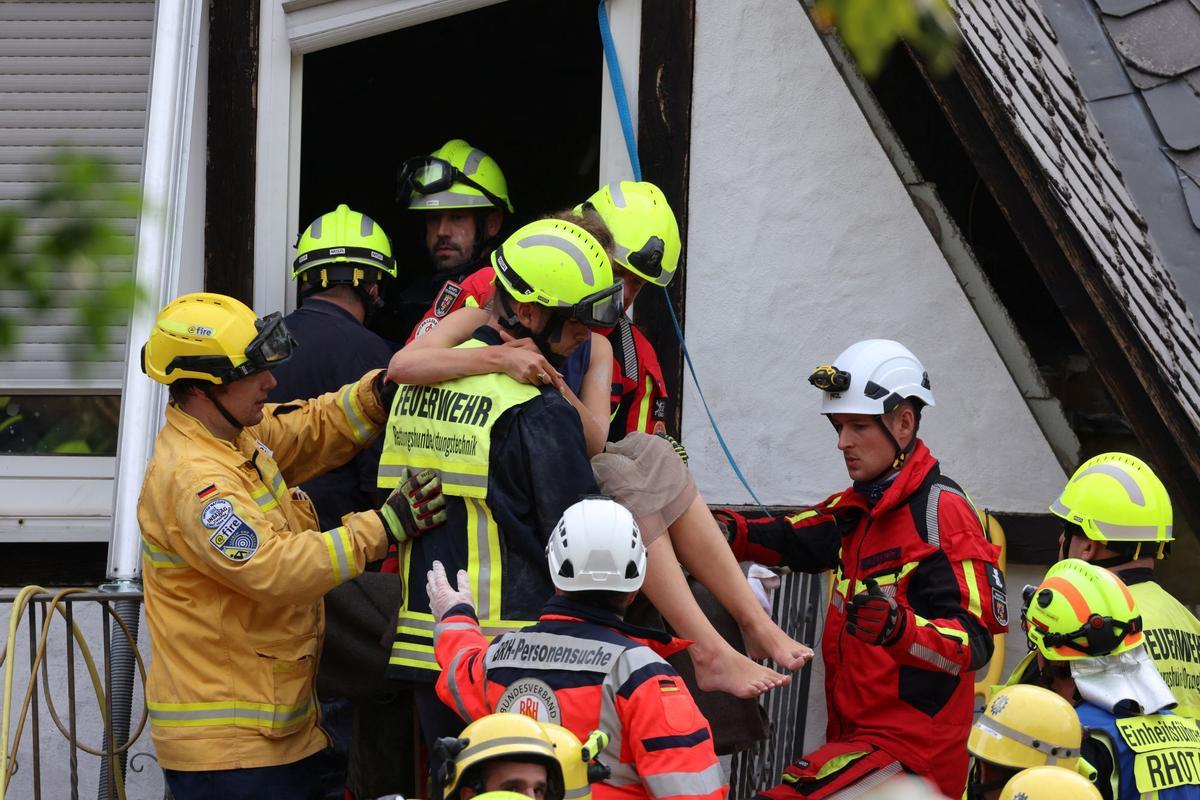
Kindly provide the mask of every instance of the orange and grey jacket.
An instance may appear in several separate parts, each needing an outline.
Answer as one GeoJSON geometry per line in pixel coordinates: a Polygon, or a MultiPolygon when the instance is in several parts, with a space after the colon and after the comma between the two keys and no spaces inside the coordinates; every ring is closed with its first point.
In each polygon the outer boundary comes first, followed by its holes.
{"type": "Polygon", "coordinates": [[[163,768],[186,771],[251,768],[292,763],[325,747],[326,738],[318,727],[314,683],[324,624],[322,598],[330,589],[358,575],[368,561],[383,557],[388,539],[376,511],[347,514],[336,529],[320,532],[311,502],[299,490],[288,488],[349,460],[376,436],[387,416],[372,386],[375,370],[356,383],[310,401],[265,406],[261,423],[243,430],[233,442],[215,438],[198,420],[169,405],[144,482],[137,512],[143,538],[144,592],[152,655],[145,694],[157,753],[163,768]]]}
{"type": "Polygon", "coordinates": [[[683,650],[688,643],[659,632],[628,625],[613,613],[597,610],[560,596],[548,601],[537,624],[497,638],[489,647],[470,605],[452,607],[435,631],[437,659],[443,670],[436,685],[439,698],[467,721],[498,712],[522,713],[538,720],[563,725],[580,738],[599,728],[611,737],[599,759],[612,769],[611,778],[591,788],[596,800],[690,799],[721,800],[728,790],[713,747],[711,730],[680,677],[663,657],[683,650]]]}

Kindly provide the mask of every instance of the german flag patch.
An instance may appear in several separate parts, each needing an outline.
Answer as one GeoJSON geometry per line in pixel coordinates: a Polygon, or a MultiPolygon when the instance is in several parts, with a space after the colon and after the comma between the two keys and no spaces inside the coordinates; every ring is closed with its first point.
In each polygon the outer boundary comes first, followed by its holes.
{"type": "Polygon", "coordinates": [[[658,680],[659,687],[662,694],[676,693],[680,691],[678,686],[673,680],[663,678],[658,680]]]}
{"type": "Polygon", "coordinates": [[[207,498],[217,492],[217,488],[214,483],[209,485],[197,492],[197,497],[202,500],[207,498]]]}

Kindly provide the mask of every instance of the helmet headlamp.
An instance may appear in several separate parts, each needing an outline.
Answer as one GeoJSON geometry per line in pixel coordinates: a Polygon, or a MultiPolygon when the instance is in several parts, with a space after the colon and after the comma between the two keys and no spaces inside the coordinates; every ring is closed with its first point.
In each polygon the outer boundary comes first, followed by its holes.
{"type": "Polygon", "coordinates": [[[849,390],[851,382],[851,374],[832,365],[821,365],[816,368],[808,378],[810,384],[823,391],[833,393],[841,393],[849,390]]]}

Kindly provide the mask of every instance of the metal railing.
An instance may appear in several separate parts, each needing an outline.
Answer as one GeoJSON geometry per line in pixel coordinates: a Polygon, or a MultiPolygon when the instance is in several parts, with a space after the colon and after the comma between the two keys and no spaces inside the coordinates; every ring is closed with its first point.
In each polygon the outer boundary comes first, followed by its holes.
{"type": "MultiPolygon", "coordinates": [[[[95,773],[97,791],[83,794],[107,800],[125,800],[127,772],[142,773],[148,762],[158,763],[153,753],[133,751],[147,729],[144,702],[136,690],[135,677],[138,672],[144,685],[144,669],[137,642],[142,593],[123,584],[114,590],[0,591],[0,603],[12,606],[5,648],[3,770],[0,776],[0,796],[40,799],[44,797],[80,797],[81,772],[88,784],[95,773]],[[28,631],[27,652],[19,655],[29,663],[23,675],[16,662],[21,637],[13,635],[24,616],[28,631]],[[83,666],[90,680],[81,687],[76,673],[83,666]],[[102,660],[91,654],[92,647],[102,652],[102,660]],[[60,706],[65,695],[65,718],[60,706]]],[[[138,780],[138,797],[166,790],[146,774],[138,780]]]]}
{"type": "MultiPolygon", "coordinates": [[[[769,720],[769,737],[734,755],[731,765],[729,797],[742,800],[779,783],[784,769],[797,757],[801,755],[804,744],[809,692],[812,678],[812,665],[806,667],[790,685],[767,693],[761,702],[769,720]]],[[[788,635],[815,648],[823,622],[826,599],[819,576],[794,573],[784,576],[774,598],[773,618],[788,635]]]]}

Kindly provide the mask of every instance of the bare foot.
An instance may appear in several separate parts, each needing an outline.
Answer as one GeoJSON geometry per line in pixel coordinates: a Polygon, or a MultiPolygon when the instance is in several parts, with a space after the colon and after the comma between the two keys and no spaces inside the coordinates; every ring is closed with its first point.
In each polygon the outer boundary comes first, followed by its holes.
{"type": "Polygon", "coordinates": [[[724,647],[714,648],[716,652],[710,652],[694,644],[688,651],[695,667],[697,684],[703,691],[721,691],[745,699],[754,698],[772,689],[787,685],[791,682],[790,676],[782,675],[749,659],[735,650],[723,641],[724,647]]]}
{"type": "Polygon", "coordinates": [[[791,638],[771,620],[764,615],[762,619],[742,628],[743,635],[749,657],[756,660],[771,659],[782,668],[788,670],[800,670],[813,658],[813,650],[791,638]]]}

